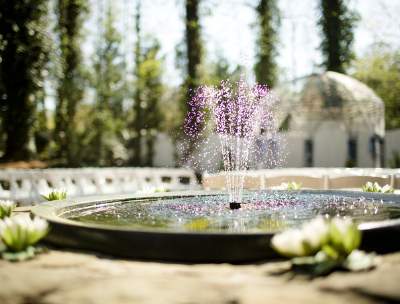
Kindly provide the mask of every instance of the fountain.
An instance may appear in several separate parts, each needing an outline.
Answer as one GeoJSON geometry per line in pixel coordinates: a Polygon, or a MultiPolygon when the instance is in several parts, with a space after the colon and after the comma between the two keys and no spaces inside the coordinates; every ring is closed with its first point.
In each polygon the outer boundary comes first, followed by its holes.
{"type": "Polygon", "coordinates": [[[196,138],[204,127],[204,120],[208,112],[213,118],[215,131],[220,138],[226,178],[226,192],[204,192],[161,193],[150,195],[127,195],[80,199],[43,203],[33,208],[32,212],[50,221],[52,229],[46,241],[56,245],[92,250],[130,258],[193,262],[242,262],[272,258],[276,255],[269,244],[273,234],[284,229],[298,226],[318,215],[329,217],[350,217],[355,220],[363,234],[363,248],[379,251],[398,250],[400,245],[394,241],[400,233],[400,197],[396,195],[338,191],[273,191],[269,190],[247,191],[243,190],[244,172],[249,167],[249,159],[255,149],[255,141],[260,134],[274,135],[276,131],[272,109],[276,102],[267,88],[261,85],[248,86],[242,78],[235,86],[225,80],[219,87],[200,87],[194,95],[185,125],[187,134],[196,138]]]}

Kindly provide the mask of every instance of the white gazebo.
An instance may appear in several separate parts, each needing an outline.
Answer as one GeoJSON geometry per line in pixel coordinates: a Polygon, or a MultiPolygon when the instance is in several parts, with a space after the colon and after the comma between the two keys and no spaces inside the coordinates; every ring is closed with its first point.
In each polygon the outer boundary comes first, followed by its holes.
{"type": "Polygon", "coordinates": [[[281,100],[277,112],[282,128],[287,132],[288,144],[288,166],[296,167],[305,166],[336,167],[349,166],[380,167],[383,162],[383,143],[385,134],[384,103],[369,87],[354,78],[338,73],[329,71],[322,74],[315,74],[296,80],[289,85],[278,88],[277,93],[281,100]]]}

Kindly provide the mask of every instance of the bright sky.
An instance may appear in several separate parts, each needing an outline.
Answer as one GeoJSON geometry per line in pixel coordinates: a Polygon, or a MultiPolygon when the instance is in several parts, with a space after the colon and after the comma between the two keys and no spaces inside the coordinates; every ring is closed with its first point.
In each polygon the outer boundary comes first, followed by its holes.
{"type": "MultiPolygon", "coordinates": [[[[250,69],[254,62],[255,40],[256,29],[251,27],[255,21],[254,7],[259,0],[203,0],[201,12],[202,36],[206,46],[207,57],[212,60],[219,54],[227,59],[233,64],[241,64],[250,69]]],[[[316,22],[318,14],[317,8],[319,0],[278,0],[282,15],[278,62],[282,71],[281,78],[286,79],[303,76],[317,70],[322,58],[318,49],[320,39],[316,22]]],[[[177,85],[181,83],[181,77],[175,65],[175,47],[183,39],[184,31],[183,19],[184,13],[184,0],[143,0],[142,23],[144,35],[151,35],[160,40],[162,47],[162,52],[166,59],[164,80],[170,85],[177,85]]],[[[361,55],[367,51],[374,42],[383,41],[395,47],[400,47],[400,0],[350,0],[350,5],[358,11],[362,19],[355,32],[355,50],[357,55],[361,55]]],[[[91,0],[92,16],[86,26],[88,37],[85,47],[85,53],[89,57],[93,49],[93,42],[101,29],[97,25],[98,18],[106,3],[110,1],[115,9],[118,16],[118,26],[124,34],[124,48],[127,52],[128,61],[132,62],[133,44],[135,39],[134,28],[134,19],[136,0],[91,0]]]]}

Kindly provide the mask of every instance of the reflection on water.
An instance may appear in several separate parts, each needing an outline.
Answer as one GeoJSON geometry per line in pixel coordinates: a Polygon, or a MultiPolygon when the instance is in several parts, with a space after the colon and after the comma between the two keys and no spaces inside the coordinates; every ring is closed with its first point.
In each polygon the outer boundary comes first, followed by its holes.
{"type": "Polygon", "coordinates": [[[274,232],[289,227],[297,226],[318,215],[323,215],[327,217],[351,217],[357,222],[377,221],[400,217],[400,204],[392,202],[382,202],[362,197],[356,198],[323,194],[315,194],[296,192],[258,192],[245,195],[246,204],[242,204],[242,209],[234,210],[229,209],[227,196],[204,196],[180,198],[170,198],[147,200],[131,200],[91,206],[82,209],[65,212],[62,216],[75,221],[139,229],[187,232],[216,232],[220,231],[229,232],[274,232]]]}

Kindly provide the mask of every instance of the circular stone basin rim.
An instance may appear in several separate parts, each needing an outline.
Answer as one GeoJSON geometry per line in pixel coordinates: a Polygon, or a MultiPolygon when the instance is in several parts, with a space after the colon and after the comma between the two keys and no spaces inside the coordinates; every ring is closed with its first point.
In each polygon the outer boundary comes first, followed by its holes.
{"type": "MultiPolygon", "coordinates": [[[[137,229],[129,227],[90,223],[81,222],[62,217],[62,214],[71,211],[75,208],[87,206],[92,208],[96,206],[105,206],[113,203],[118,204],[125,201],[136,200],[144,201],[164,198],[169,199],[202,196],[215,196],[227,194],[226,192],[218,191],[184,191],[180,192],[170,192],[146,194],[133,194],[98,196],[91,196],[57,201],[45,202],[33,207],[31,211],[35,215],[54,223],[71,226],[78,226],[91,229],[97,229],[115,231],[120,231],[155,234],[188,235],[222,235],[225,237],[229,236],[248,235],[273,235],[273,232],[242,232],[220,231],[164,231],[161,229],[150,229],[143,228],[137,229]]],[[[307,194],[318,194],[342,196],[357,198],[364,197],[370,199],[395,202],[400,201],[400,195],[394,194],[387,194],[352,191],[318,190],[261,190],[261,191],[274,193],[285,192],[307,194]]],[[[400,218],[397,219],[389,219],[382,221],[375,221],[360,223],[358,227],[361,231],[396,226],[400,226],[400,218]]]]}

